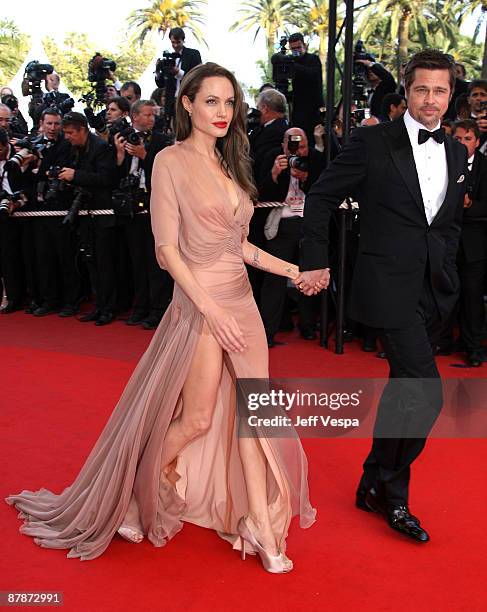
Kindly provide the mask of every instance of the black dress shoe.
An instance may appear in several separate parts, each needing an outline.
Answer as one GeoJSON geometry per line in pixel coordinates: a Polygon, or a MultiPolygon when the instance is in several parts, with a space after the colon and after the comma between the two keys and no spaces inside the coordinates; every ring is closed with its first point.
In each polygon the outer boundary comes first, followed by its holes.
{"type": "Polygon", "coordinates": [[[480,352],[476,351],[471,351],[473,352],[467,353],[467,364],[471,367],[480,367],[482,364],[483,360],[483,356],[480,352]]]}
{"type": "Polygon", "coordinates": [[[82,316],[78,319],[81,322],[90,322],[97,321],[101,314],[102,313],[98,310],[94,310],[82,316]]]}
{"type": "Polygon", "coordinates": [[[56,309],[53,305],[45,304],[46,305],[42,305],[35,310],[34,309],[33,315],[37,317],[40,317],[55,313],[56,309]]]}
{"type": "Polygon", "coordinates": [[[33,314],[36,309],[39,308],[39,304],[34,301],[31,301],[24,310],[25,314],[33,314]]]}
{"type": "Polygon", "coordinates": [[[155,316],[147,316],[142,322],[142,327],[147,330],[153,330],[157,328],[160,322],[160,318],[155,316]]]}
{"type": "Polygon", "coordinates": [[[315,340],[317,336],[315,331],[313,327],[307,326],[300,328],[300,333],[302,338],[306,340],[315,340]]]}
{"type": "Polygon", "coordinates": [[[376,357],[382,359],[386,359],[387,357],[385,352],[383,351],[379,351],[376,355],[376,357]]]}
{"type": "Polygon", "coordinates": [[[391,528],[419,542],[426,542],[430,540],[428,533],[420,526],[420,522],[418,518],[410,514],[409,510],[407,506],[392,506],[387,511],[385,516],[388,523],[391,528]]]}
{"type": "Polygon", "coordinates": [[[126,325],[131,326],[135,326],[141,324],[147,317],[147,313],[133,313],[126,321],[126,325]]]}
{"type": "Polygon", "coordinates": [[[285,344],[284,342],[277,341],[275,340],[273,335],[267,334],[266,333],[267,339],[268,348],[273,348],[276,346],[286,345],[285,344]]]}
{"type": "Polygon", "coordinates": [[[65,318],[73,316],[76,314],[77,310],[74,306],[67,304],[69,305],[64,305],[61,309],[58,314],[59,317],[65,318]]]}
{"type": "Polygon", "coordinates": [[[365,352],[375,352],[377,349],[377,344],[375,340],[365,339],[364,340],[362,346],[362,350],[365,352]]]}
{"type": "Polygon", "coordinates": [[[110,323],[114,320],[114,316],[113,313],[109,312],[102,312],[98,318],[95,323],[96,326],[101,326],[106,325],[110,323]]]}
{"type": "Polygon", "coordinates": [[[0,308],[0,313],[3,314],[8,314],[12,313],[21,309],[21,306],[12,301],[7,301],[7,302],[4,307],[0,308]]]}
{"type": "Polygon", "coordinates": [[[371,487],[372,488],[366,490],[362,489],[357,490],[356,497],[356,507],[364,511],[369,512],[381,512],[381,508],[383,507],[383,503],[377,492],[375,488],[371,487]]]}

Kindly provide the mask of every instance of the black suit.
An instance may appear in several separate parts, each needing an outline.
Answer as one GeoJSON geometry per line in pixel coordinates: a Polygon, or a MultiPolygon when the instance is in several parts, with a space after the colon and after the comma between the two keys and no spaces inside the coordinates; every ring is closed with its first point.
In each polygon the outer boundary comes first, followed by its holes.
{"type": "MultiPolygon", "coordinates": [[[[173,282],[167,271],[161,269],[156,260],[154,241],[151,227],[150,214],[135,214],[133,219],[122,216],[119,220],[120,227],[128,246],[132,267],[134,294],[134,314],[145,316],[151,315],[155,318],[160,319],[172,297],[173,282]]],[[[167,135],[154,131],[145,138],[146,158],[139,161],[139,168],[144,171],[146,192],[143,209],[149,211],[151,188],[152,170],[156,154],[172,142],[167,135]]],[[[132,164],[133,156],[126,154],[122,164],[117,167],[118,182],[129,174],[132,164]]]]}
{"type": "Polygon", "coordinates": [[[411,145],[403,118],[396,121],[354,130],[351,140],[311,189],[306,199],[302,246],[302,270],[327,268],[328,227],[331,214],[351,191],[360,193],[361,233],[351,292],[351,317],[378,330],[389,363],[391,380],[382,397],[379,407],[372,450],[365,463],[361,487],[379,486],[391,505],[407,504],[410,465],[422,450],[426,436],[441,408],[441,386],[428,334],[439,331],[441,323],[449,318],[458,298],[459,284],[456,261],[461,225],[466,177],[466,148],[447,137],[444,144],[448,169],[448,187],[443,204],[429,226],[427,221],[411,145]],[[394,379],[430,379],[431,383],[423,388],[420,380],[412,390],[414,401],[404,398],[395,383],[394,379]]]}
{"type": "Polygon", "coordinates": [[[460,278],[460,307],[459,320],[461,337],[468,353],[481,350],[485,318],[485,311],[483,298],[487,268],[487,158],[477,150],[475,154],[468,180],[469,189],[472,205],[464,209],[463,222],[458,259],[460,278]]]}
{"type": "MultiPolygon", "coordinates": [[[[266,332],[269,338],[278,332],[284,309],[286,293],[287,279],[282,276],[266,272],[264,277],[261,289],[260,310],[266,332]]],[[[299,242],[301,234],[302,217],[281,218],[277,234],[272,240],[266,240],[265,249],[268,253],[286,261],[297,263],[299,254],[299,242]]],[[[264,161],[262,175],[259,185],[259,192],[264,200],[284,202],[288,194],[291,176],[289,169],[282,171],[274,183],[271,173],[275,158],[283,153],[283,149],[280,147],[269,152],[264,161]]],[[[314,149],[309,149],[309,166],[308,179],[299,185],[303,192],[307,193],[312,185],[318,178],[325,165],[325,156],[314,149]]],[[[300,292],[298,296],[299,323],[302,330],[314,330],[315,319],[313,309],[313,300],[300,292]]],[[[276,209],[264,209],[266,217],[276,209]]]]}
{"type": "Polygon", "coordinates": [[[306,132],[310,146],[313,146],[314,140],[313,132],[315,127],[319,120],[319,108],[324,105],[323,96],[322,71],[322,65],[319,56],[305,52],[302,56],[294,58],[294,67],[295,73],[292,82],[293,93],[292,106],[292,126],[301,128],[306,132]]]}
{"type": "Polygon", "coordinates": [[[185,74],[194,67],[202,63],[200,52],[198,50],[184,47],[183,48],[181,55],[180,69],[184,71],[185,74]]]}
{"type": "Polygon", "coordinates": [[[385,67],[378,63],[376,63],[369,69],[381,79],[381,81],[375,89],[371,97],[369,106],[370,108],[371,115],[378,117],[382,114],[382,106],[384,97],[389,93],[394,93],[397,86],[393,76],[385,67]]]}

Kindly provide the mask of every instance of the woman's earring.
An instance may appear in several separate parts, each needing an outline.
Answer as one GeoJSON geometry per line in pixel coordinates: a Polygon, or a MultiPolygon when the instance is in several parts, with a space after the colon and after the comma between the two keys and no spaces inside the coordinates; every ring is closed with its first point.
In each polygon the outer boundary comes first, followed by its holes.
{"type": "Polygon", "coordinates": [[[193,116],[192,115],[192,112],[190,111],[188,111],[189,117],[193,116]]]}

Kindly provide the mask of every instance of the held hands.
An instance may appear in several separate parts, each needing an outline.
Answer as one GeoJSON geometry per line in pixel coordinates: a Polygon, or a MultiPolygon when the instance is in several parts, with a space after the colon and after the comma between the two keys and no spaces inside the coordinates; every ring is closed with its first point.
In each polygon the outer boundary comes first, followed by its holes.
{"type": "Polygon", "coordinates": [[[228,352],[243,352],[247,347],[244,337],[239,327],[235,318],[225,310],[213,303],[203,313],[206,321],[211,332],[217,340],[221,347],[228,352]]]}
{"type": "Polygon", "coordinates": [[[296,286],[304,295],[311,296],[316,294],[329,286],[330,276],[329,268],[326,269],[301,272],[297,278],[293,280],[296,286]]]}

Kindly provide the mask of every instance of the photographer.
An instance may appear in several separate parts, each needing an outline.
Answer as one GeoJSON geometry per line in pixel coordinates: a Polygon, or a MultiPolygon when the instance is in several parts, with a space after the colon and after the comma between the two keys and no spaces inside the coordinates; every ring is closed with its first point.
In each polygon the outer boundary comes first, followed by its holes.
{"type": "Polygon", "coordinates": [[[464,208],[463,221],[458,258],[458,265],[460,280],[460,302],[459,323],[461,339],[467,354],[467,362],[472,368],[481,366],[484,356],[482,344],[484,334],[485,312],[483,296],[487,274],[487,159],[478,150],[480,143],[480,129],[474,120],[457,121],[453,126],[453,138],[467,147],[468,155],[467,189],[464,199],[464,208]]]}
{"type": "Polygon", "coordinates": [[[6,105],[11,110],[10,129],[13,138],[23,138],[28,135],[28,126],[18,106],[18,99],[12,95],[1,95],[1,103],[6,105]]]}
{"type": "MultiPolygon", "coordinates": [[[[306,135],[301,128],[290,128],[285,133],[282,147],[269,153],[265,160],[259,191],[266,200],[285,202],[283,208],[274,208],[268,214],[265,231],[267,240],[265,250],[275,256],[291,262],[297,261],[304,205],[305,195],[311,186],[318,178],[325,165],[324,155],[309,147],[306,135]]],[[[283,312],[286,293],[286,278],[266,272],[261,291],[260,310],[266,332],[269,347],[275,346],[274,335],[278,331],[283,312]]],[[[312,300],[300,293],[298,300],[301,336],[310,340],[315,338],[315,320],[312,300]]]]}
{"type": "Polygon", "coordinates": [[[172,142],[165,134],[153,130],[157,105],[151,100],[139,100],[131,108],[131,117],[133,130],[124,136],[119,133],[113,137],[117,153],[117,177],[119,185],[113,193],[114,210],[126,239],[132,264],[134,295],[133,311],[127,322],[128,326],[141,324],[145,329],[155,329],[159,322],[172,297],[172,280],[167,272],[159,267],[156,260],[149,210],[152,168],[156,154],[172,142]]]}
{"type": "Polygon", "coordinates": [[[483,153],[483,146],[487,139],[487,80],[478,79],[471,81],[468,87],[467,97],[470,110],[470,117],[476,121],[480,132],[480,144],[483,153]]]}
{"type": "MultiPolygon", "coordinates": [[[[52,217],[46,216],[30,220],[34,224],[36,253],[38,263],[40,296],[41,300],[40,306],[33,311],[34,316],[44,316],[59,310],[59,316],[64,317],[73,316],[77,310],[81,292],[81,284],[80,275],[76,265],[77,247],[77,239],[72,227],[63,223],[63,217],[52,217]]],[[[73,202],[73,185],[61,180],[61,168],[68,165],[71,155],[71,146],[62,133],[62,115],[56,108],[47,108],[42,112],[39,126],[42,137],[36,141],[44,146],[35,184],[35,190],[38,210],[45,211],[69,210],[73,202]]]]}
{"type": "MultiPolygon", "coordinates": [[[[287,119],[287,104],[285,96],[274,88],[267,88],[260,93],[256,102],[257,109],[260,113],[259,117],[260,125],[249,134],[250,150],[250,156],[252,160],[252,169],[255,183],[259,185],[259,177],[263,166],[263,162],[269,152],[280,146],[283,141],[284,135],[289,126],[287,119]]],[[[249,226],[249,242],[264,249],[265,244],[264,227],[268,212],[266,208],[256,208],[249,226]]],[[[256,303],[260,303],[260,291],[264,275],[262,271],[250,266],[246,266],[256,303]]],[[[259,200],[263,202],[263,197],[259,193],[259,200]]]]}
{"type": "Polygon", "coordinates": [[[104,120],[106,122],[101,130],[96,130],[96,134],[108,142],[110,141],[110,134],[112,126],[120,119],[128,117],[130,112],[130,104],[127,99],[121,96],[116,96],[107,100],[107,105],[104,120]]]}
{"type": "Polygon", "coordinates": [[[407,104],[406,99],[403,95],[396,93],[390,93],[385,95],[382,104],[381,115],[378,117],[380,122],[393,121],[402,117],[407,109],[407,104]]]}
{"type": "Polygon", "coordinates": [[[6,130],[10,138],[12,137],[10,124],[11,122],[12,112],[10,108],[1,102],[0,107],[0,128],[6,130]]]}
{"type": "Polygon", "coordinates": [[[130,105],[134,104],[136,101],[140,100],[141,96],[141,89],[138,83],[132,81],[128,81],[121,86],[120,92],[120,96],[126,98],[130,105]]]}
{"type": "Polygon", "coordinates": [[[367,59],[356,59],[355,62],[361,64],[366,67],[367,73],[366,78],[371,90],[369,94],[368,103],[370,110],[370,114],[377,117],[381,114],[382,105],[385,95],[389,93],[395,93],[397,88],[396,82],[392,74],[382,65],[374,61],[367,59]]]}
{"type": "Polygon", "coordinates": [[[23,207],[27,202],[27,195],[31,189],[32,174],[29,169],[35,161],[36,157],[25,148],[16,151],[9,141],[9,134],[4,128],[0,128],[0,268],[3,279],[7,302],[0,312],[5,315],[20,309],[27,294],[33,295],[29,275],[29,262],[26,257],[29,245],[25,236],[23,220],[12,218],[13,213],[23,207]]]}
{"type": "Polygon", "coordinates": [[[176,59],[176,64],[172,70],[172,74],[176,80],[176,87],[175,94],[177,97],[181,81],[185,74],[194,67],[202,63],[200,52],[195,49],[187,48],[184,46],[185,36],[184,30],[179,27],[174,27],[169,31],[169,36],[174,52],[180,57],[176,59]]]}
{"type": "Polygon", "coordinates": [[[324,105],[323,98],[322,67],[321,62],[318,56],[307,52],[307,46],[301,33],[293,33],[289,38],[289,47],[294,58],[294,76],[292,80],[293,93],[291,122],[293,126],[302,128],[306,133],[310,145],[314,144],[313,131],[319,117],[319,108],[324,105]]]}
{"type": "MultiPolygon", "coordinates": [[[[107,143],[89,131],[86,117],[79,113],[73,112],[64,116],[62,123],[65,137],[71,145],[71,155],[69,164],[60,171],[59,178],[73,185],[75,189],[75,198],[66,221],[73,221],[79,209],[84,207],[90,210],[104,210],[113,208],[111,196],[114,180],[115,162],[113,152],[107,143]]],[[[115,216],[106,214],[83,218],[80,230],[86,260],[89,266],[96,293],[96,310],[80,318],[80,322],[95,321],[95,325],[104,325],[112,322],[117,304],[117,262],[118,236],[115,216]]]]}

